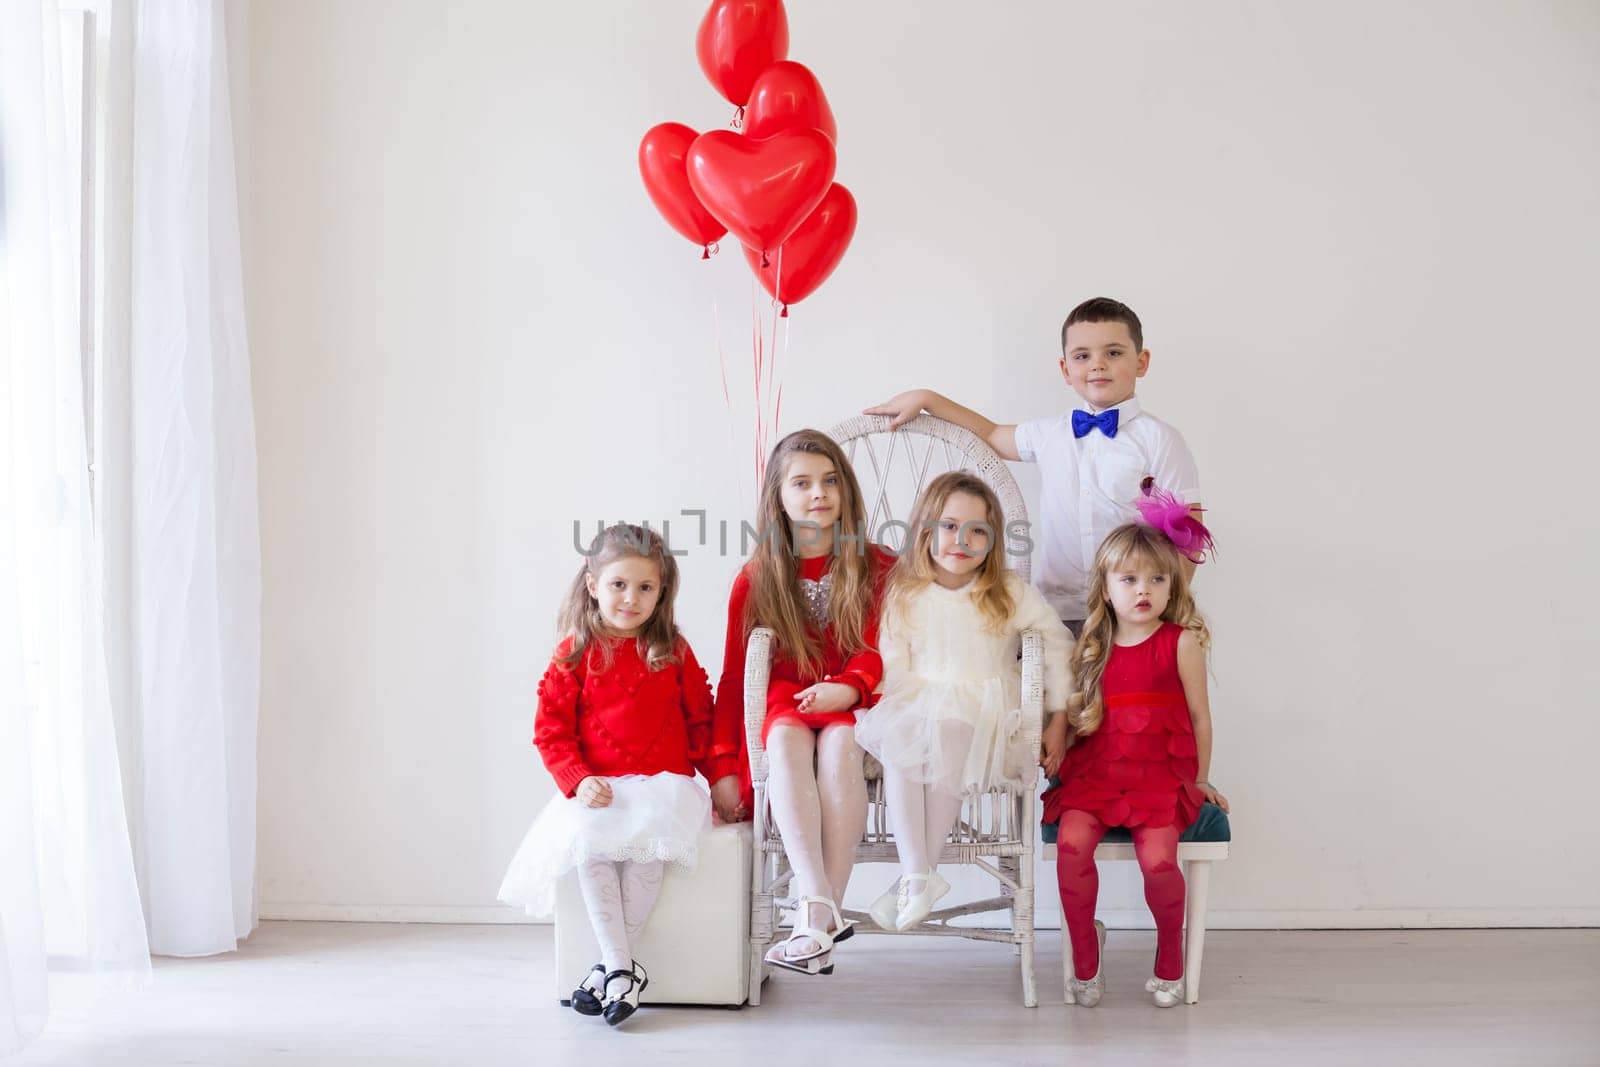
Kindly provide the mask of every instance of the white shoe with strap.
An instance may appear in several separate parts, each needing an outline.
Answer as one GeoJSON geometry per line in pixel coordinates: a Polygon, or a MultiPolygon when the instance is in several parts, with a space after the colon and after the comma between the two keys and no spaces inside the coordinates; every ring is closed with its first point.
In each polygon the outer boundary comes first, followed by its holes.
{"type": "Polygon", "coordinates": [[[887,931],[897,930],[896,921],[900,906],[899,901],[902,891],[904,878],[897,878],[874,902],[869,909],[869,915],[880,929],[887,931]]]}
{"type": "Polygon", "coordinates": [[[950,891],[950,884],[935,871],[931,871],[926,874],[903,876],[899,884],[898,905],[895,929],[905,931],[923,922],[933,910],[933,905],[950,891]],[[921,881],[921,890],[912,891],[912,884],[921,881]]]}
{"type": "Polygon", "coordinates": [[[605,998],[602,1011],[605,1021],[614,1028],[624,1023],[638,1010],[640,995],[650,982],[646,970],[635,960],[631,960],[631,968],[610,971],[605,976],[605,998]]]}
{"type": "Polygon", "coordinates": [[[833,972],[831,953],[835,941],[847,936],[853,924],[846,924],[835,902],[829,898],[802,896],[798,901],[792,920],[791,933],[785,940],[772,947],[764,958],[768,964],[808,975],[829,974],[833,972]],[[810,908],[813,904],[828,907],[832,913],[833,933],[810,925],[810,908]],[[817,947],[814,951],[791,954],[789,950],[805,939],[813,941],[817,947]]]}

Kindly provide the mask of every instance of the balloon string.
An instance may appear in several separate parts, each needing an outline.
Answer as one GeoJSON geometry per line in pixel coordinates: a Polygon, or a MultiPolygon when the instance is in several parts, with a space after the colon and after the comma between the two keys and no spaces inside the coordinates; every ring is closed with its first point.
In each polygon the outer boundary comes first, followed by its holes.
{"type": "Polygon", "coordinates": [[[737,130],[742,129],[745,112],[745,106],[738,106],[734,116],[730,124],[732,128],[737,130]]]}
{"type": "MultiPolygon", "coordinates": [[[[767,386],[768,396],[772,395],[773,375],[775,371],[777,359],[777,333],[779,322],[776,316],[773,323],[773,332],[770,346],[771,356],[769,363],[769,376],[767,386]]],[[[781,293],[783,249],[781,245],[778,251],[777,265],[774,274],[774,293],[781,293]]]]}
{"type": "MultiPolygon", "coordinates": [[[[754,409],[754,432],[753,436],[754,458],[757,486],[763,483],[765,458],[762,405],[762,347],[758,305],[755,296],[757,290],[753,288],[752,307],[752,354],[754,409]]],[[[757,282],[752,278],[753,287],[757,282]]]]}
{"type": "Polygon", "coordinates": [[[730,415],[732,411],[731,397],[728,385],[727,366],[726,357],[720,330],[720,316],[717,298],[713,293],[712,300],[714,335],[718,355],[722,389],[725,405],[730,415]]]}
{"type": "MultiPolygon", "coordinates": [[[[778,252],[777,268],[774,272],[774,284],[772,288],[772,296],[771,305],[775,308],[781,308],[778,318],[786,318],[788,314],[787,303],[783,300],[782,277],[782,265],[784,246],[780,245],[778,252]]],[[[775,318],[774,325],[774,331],[776,331],[777,322],[775,318]]]]}
{"type": "MultiPolygon", "coordinates": [[[[734,409],[732,405],[728,382],[726,353],[720,329],[720,313],[718,300],[713,292],[712,301],[714,336],[717,350],[725,408],[727,429],[730,448],[730,457],[736,454],[734,409]]],[[[746,501],[741,474],[736,463],[734,469],[737,489],[742,506],[746,501]]]]}
{"type": "MultiPolygon", "coordinates": [[[[777,339],[780,316],[774,316],[767,368],[768,376],[766,394],[769,398],[776,396],[773,413],[768,425],[770,431],[775,435],[777,431],[777,419],[778,407],[781,403],[782,380],[776,373],[779,352],[777,339]],[[777,390],[774,394],[774,380],[777,380],[777,390]]],[[[775,292],[781,292],[783,249],[779,246],[774,287],[775,292]]]]}
{"type": "MultiPolygon", "coordinates": [[[[774,432],[781,425],[781,410],[783,385],[781,377],[778,383],[776,402],[773,419],[774,432]]],[[[786,365],[790,338],[789,323],[785,317],[783,325],[783,342],[781,351],[786,365]]],[[[775,348],[774,361],[776,362],[777,352],[775,348]]],[[[781,267],[781,249],[780,251],[780,269],[781,267]]],[[[786,304],[784,314],[786,316],[786,304]]]]}
{"type": "MultiPolygon", "coordinates": [[[[773,287],[773,307],[778,307],[778,318],[789,318],[789,303],[784,297],[784,246],[778,245],[778,276],[773,287]]],[[[778,330],[778,320],[773,320],[773,331],[778,330]]],[[[789,344],[789,336],[784,333],[784,344],[789,344]]]]}

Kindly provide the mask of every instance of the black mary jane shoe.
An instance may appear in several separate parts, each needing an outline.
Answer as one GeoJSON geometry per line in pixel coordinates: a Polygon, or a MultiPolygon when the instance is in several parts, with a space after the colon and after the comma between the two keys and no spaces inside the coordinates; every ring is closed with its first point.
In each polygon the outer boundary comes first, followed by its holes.
{"type": "Polygon", "coordinates": [[[591,969],[570,996],[570,1005],[579,1014],[592,1017],[601,1015],[603,1008],[601,998],[604,988],[605,970],[602,964],[597,963],[591,969]]]}
{"type": "Polygon", "coordinates": [[[605,987],[607,994],[603,1009],[605,1020],[612,1027],[618,1026],[630,1018],[638,1009],[640,995],[648,985],[649,979],[643,967],[635,959],[632,963],[633,970],[618,969],[605,974],[605,987]],[[625,979],[628,983],[627,989],[615,996],[608,993],[613,979],[625,979]]]}

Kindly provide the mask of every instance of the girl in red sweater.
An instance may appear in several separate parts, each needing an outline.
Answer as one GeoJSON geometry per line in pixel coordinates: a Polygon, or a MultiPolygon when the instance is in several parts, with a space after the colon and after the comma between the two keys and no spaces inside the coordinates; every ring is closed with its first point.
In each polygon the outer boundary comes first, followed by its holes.
{"type": "Polygon", "coordinates": [[[878,606],[893,554],[866,541],[866,516],[859,485],[846,457],[832,439],[815,430],[800,430],[781,439],[768,461],[758,512],[759,546],[735,581],[731,595],[724,663],[717,697],[711,775],[713,800],[723,820],[750,818],[753,798],[744,729],[744,670],[749,632],[758,625],[775,633],[762,736],[771,765],[765,794],[792,868],[799,899],[790,937],[767,953],[768,963],[807,974],[831,973],[831,945],[852,934],[838,910],[868,818],[862,752],[854,740],[855,709],[870,707],[883,670],[876,647],[878,606]]]}
{"type": "Polygon", "coordinates": [[[563,636],[538,687],[534,742],[561,793],[538,816],[508,869],[498,897],[539,917],[552,912],[556,880],[575,868],[602,957],[573,992],[570,1003],[582,1015],[602,1015],[613,1027],[633,1015],[649,977],[631,956],[630,941],[640,933],[659,893],[665,864],[692,870],[696,864],[698,837],[711,821],[709,795],[693,773],[704,769],[711,739],[713,702],[707,677],[674,623],[673,605],[679,582],[677,565],[656,534],[635,525],[616,525],[601,531],[572,586],[559,618],[563,636]]]}

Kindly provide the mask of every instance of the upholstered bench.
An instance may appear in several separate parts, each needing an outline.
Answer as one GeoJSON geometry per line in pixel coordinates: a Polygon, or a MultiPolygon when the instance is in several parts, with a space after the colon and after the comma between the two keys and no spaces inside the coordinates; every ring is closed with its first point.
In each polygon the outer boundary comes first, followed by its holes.
{"type": "MultiPolygon", "coordinates": [[[[711,828],[700,840],[698,866],[693,876],[668,868],[659,897],[644,930],[633,947],[634,957],[647,971],[650,980],[640,999],[645,1004],[743,1005],[749,989],[749,900],[751,880],[751,823],[711,828]]],[[[600,958],[575,873],[561,880],[557,890],[555,983],[558,997],[564,1005],[577,984],[600,958]]]]}
{"type": "MultiPolygon", "coordinates": [[[[1185,947],[1185,1002],[1192,1004],[1198,1001],[1206,927],[1206,914],[1211,862],[1229,857],[1231,830],[1227,815],[1211,803],[1205,803],[1195,821],[1180,837],[1178,859],[1183,866],[1186,885],[1185,947]]],[[[1123,860],[1134,861],[1136,857],[1129,830],[1118,827],[1108,831],[1094,854],[1097,861],[1123,860]]],[[[1057,827],[1054,823],[1041,824],[1041,859],[1055,862],[1057,827]]],[[[1064,981],[1073,973],[1070,943],[1063,930],[1065,960],[1064,981]]]]}

